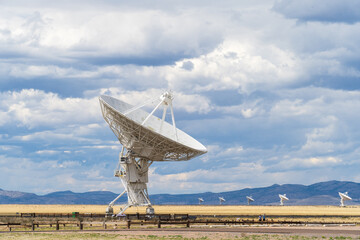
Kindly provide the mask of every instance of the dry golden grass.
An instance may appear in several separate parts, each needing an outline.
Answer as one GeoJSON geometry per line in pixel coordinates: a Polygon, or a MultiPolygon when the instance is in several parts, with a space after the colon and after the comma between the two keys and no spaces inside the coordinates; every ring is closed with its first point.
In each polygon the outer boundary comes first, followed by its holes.
{"type": "Polygon", "coordinates": [[[275,215],[299,215],[303,216],[314,215],[326,215],[349,216],[360,216],[360,207],[347,207],[343,208],[335,206],[198,206],[154,206],[156,212],[160,214],[163,213],[188,213],[194,215],[256,215],[260,214],[275,215]]]}
{"type": "Polygon", "coordinates": [[[38,205],[16,204],[3,204],[1,205],[0,206],[0,214],[5,214],[28,213],[61,213],[66,214],[74,212],[85,213],[105,213],[106,207],[108,206],[104,205],[38,205]]]}
{"type": "MultiPolygon", "coordinates": [[[[341,208],[337,206],[242,206],[228,206],[224,205],[220,206],[192,205],[155,205],[154,207],[156,214],[180,214],[203,215],[232,215],[237,216],[265,214],[270,215],[283,216],[287,215],[300,216],[360,216],[360,206],[350,206],[341,208]]],[[[40,205],[4,204],[0,206],[0,214],[30,213],[65,213],[65,214],[74,212],[85,213],[97,213],[101,214],[105,212],[107,205],[40,205]]],[[[126,213],[131,214],[138,212],[141,213],[145,213],[145,207],[134,207],[127,209],[126,213]]],[[[119,211],[120,206],[114,206],[114,212],[119,211]]]]}

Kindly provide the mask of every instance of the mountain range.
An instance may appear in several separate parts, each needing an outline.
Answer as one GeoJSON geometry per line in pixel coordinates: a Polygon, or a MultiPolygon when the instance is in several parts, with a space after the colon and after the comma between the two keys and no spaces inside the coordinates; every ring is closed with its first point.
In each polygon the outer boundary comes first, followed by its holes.
{"type": "MultiPolygon", "coordinates": [[[[290,200],[285,205],[338,205],[340,201],[339,192],[348,192],[350,197],[354,200],[345,203],[349,205],[360,204],[360,183],[345,181],[328,181],[326,182],[321,182],[310,185],[292,184],[285,184],[281,185],[275,184],[269,187],[255,188],[246,188],[241,190],[216,193],[209,192],[190,194],[158,194],[150,195],[151,202],[155,205],[164,205],[168,204],[179,205],[193,205],[198,204],[198,198],[204,198],[203,204],[208,205],[214,205],[219,204],[219,196],[226,199],[225,205],[243,205],[247,204],[246,196],[252,196],[255,201],[252,205],[279,205],[279,198],[278,194],[286,194],[290,200]]],[[[109,204],[118,194],[108,191],[94,191],[82,193],[77,193],[70,191],[63,191],[55,192],[44,195],[39,195],[32,193],[28,193],[16,191],[8,191],[0,189],[0,204],[109,204]]],[[[125,195],[118,200],[119,204],[124,203],[128,200],[125,195]]]]}

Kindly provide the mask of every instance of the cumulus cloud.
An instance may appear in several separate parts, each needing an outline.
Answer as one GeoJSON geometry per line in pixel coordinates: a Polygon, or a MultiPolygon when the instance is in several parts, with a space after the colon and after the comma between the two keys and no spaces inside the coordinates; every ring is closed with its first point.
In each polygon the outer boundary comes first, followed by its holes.
{"type": "Polygon", "coordinates": [[[58,152],[60,151],[52,150],[40,150],[35,152],[37,153],[35,154],[40,154],[43,155],[41,154],[47,155],[51,155],[60,153],[58,152]]]}
{"type": "Polygon", "coordinates": [[[359,2],[355,0],[326,0],[316,1],[306,0],[302,1],[290,0],[281,0],[274,3],[273,10],[278,12],[289,18],[295,18],[301,21],[308,21],[331,22],[335,22],[354,23],[360,21],[360,14],[357,10],[360,6],[359,2]]]}
{"type": "Polygon", "coordinates": [[[10,190],[25,188],[30,189],[34,192],[41,194],[45,194],[53,191],[70,190],[81,192],[85,190],[97,190],[101,189],[106,190],[119,191],[119,182],[117,178],[112,177],[112,169],[107,167],[103,164],[99,163],[89,166],[76,161],[68,160],[69,161],[55,160],[45,160],[40,162],[26,158],[13,158],[0,155],[0,167],[2,170],[0,177],[1,182],[3,183],[2,188],[10,190]],[[19,181],[17,176],[21,176],[24,181],[20,182],[19,181]],[[83,177],[89,174],[91,174],[87,177],[83,177]],[[33,178],[35,174],[37,178],[33,178]],[[20,186],[24,184],[24,188],[20,186]]]}
{"type": "Polygon", "coordinates": [[[291,52],[283,51],[282,49],[272,46],[264,46],[262,52],[268,51],[268,55],[262,55],[254,45],[248,42],[231,40],[224,42],[211,52],[198,58],[188,59],[181,61],[176,64],[176,69],[174,69],[166,75],[170,87],[174,89],[179,89],[188,91],[192,89],[198,92],[204,92],[212,90],[220,91],[218,90],[238,89],[243,92],[251,92],[255,89],[273,89],[280,86],[289,84],[296,79],[300,75],[297,62],[298,62],[291,52]],[[194,66],[192,71],[188,71],[183,68],[183,64],[189,61],[190,59],[194,66]]]}
{"type": "MultiPolygon", "coordinates": [[[[131,64],[148,65],[157,65],[168,64],[185,57],[198,56],[212,49],[221,39],[217,22],[200,12],[179,12],[170,14],[164,11],[152,9],[115,8],[111,10],[100,7],[95,11],[91,8],[86,8],[75,13],[72,9],[65,9],[58,11],[56,7],[40,8],[21,8],[9,6],[1,9],[9,13],[2,15],[5,23],[2,27],[2,42],[6,44],[10,56],[19,59],[19,55],[23,56],[28,54],[40,61],[47,61],[69,63],[80,60],[95,65],[131,64]],[[199,15],[208,21],[196,21],[199,15]],[[38,51],[39,47],[48,51],[38,51]]],[[[41,69],[34,68],[33,72],[38,73],[41,69]]]]}
{"type": "Polygon", "coordinates": [[[18,92],[17,91],[0,92],[0,107],[2,118],[2,125],[16,124],[20,126],[24,126],[28,128],[32,128],[42,126],[62,126],[65,124],[86,123],[98,121],[102,118],[99,114],[99,104],[96,98],[91,99],[69,98],[62,99],[56,93],[47,93],[43,91],[31,89],[25,89],[18,92]]]}
{"type": "MultiPolygon", "coordinates": [[[[233,190],[247,186],[263,186],[275,183],[309,183],[330,178],[353,180],[357,177],[360,132],[358,127],[360,96],[359,40],[357,2],[353,1],[259,1],[228,1],[219,3],[215,1],[192,1],[174,1],[170,5],[160,0],[149,3],[145,1],[125,2],[106,0],[48,2],[41,0],[31,1],[15,0],[0,3],[0,147],[1,177],[10,179],[7,187],[41,192],[70,189],[76,191],[107,189],[118,191],[119,182],[111,177],[118,158],[120,144],[101,116],[97,96],[107,94],[135,105],[160,95],[164,90],[174,91],[174,107],[177,126],[205,144],[209,150],[207,154],[187,162],[175,163],[156,163],[152,165],[150,192],[191,192],[233,190]],[[31,186],[29,179],[21,169],[40,177],[38,187],[31,186]],[[59,184],[59,179],[67,179],[59,184]]],[[[151,111],[154,106],[144,108],[151,111]]]]}
{"type": "Polygon", "coordinates": [[[200,169],[192,171],[161,175],[156,173],[152,170],[150,173],[150,182],[149,186],[157,192],[171,192],[171,186],[177,186],[179,192],[185,193],[196,192],[196,189],[202,186],[202,188],[217,192],[222,191],[230,191],[246,187],[245,179],[255,176],[263,175],[263,167],[256,163],[242,163],[233,168],[222,168],[207,170],[200,169]]]}
{"type": "Polygon", "coordinates": [[[272,171],[284,171],[293,170],[298,171],[301,169],[328,168],[331,167],[338,165],[341,165],[342,161],[343,160],[336,157],[329,156],[327,157],[317,156],[319,157],[301,158],[295,158],[285,159],[279,163],[269,169],[272,171]]]}
{"type": "MultiPolygon", "coordinates": [[[[1,68],[5,77],[0,84],[5,90],[14,88],[13,78],[19,82],[28,81],[27,86],[31,85],[46,91],[60,91],[64,94],[79,96],[83,91],[106,87],[121,86],[127,89],[163,88],[181,91],[203,92],[233,89],[248,93],[258,90],[266,91],[291,85],[309,85],[351,88],[355,84],[350,80],[360,76],[358,67],[359,49],[349,39],[360,40],[355,26],[345,26],[341,27],[313,24],[296,26],[269,12],[268,8],[271,3],[262,2],[256,3],[257,9],[242,10],[249,4],[235,3],[230,11],[226,5],[211,4],[207,9],[197,9],[198,5],[187,6],[180,3],[182,11],[169,11],[170,7],[157,6],[152,8],[145,4],[128,4],[108,2],[101,5],[95,1],[75,14],[69,4],[51,4],[46,8],[20,8],[10,4],[4,8],[8,12],[2,26],[4,52],[15,51],[2,57],[1,68]],[[46,79],[51,79],[57,83],[59,89],[51,88],[46,79]],[[215,6],[224,10],[212,12],[215,6]],[[31,64],[21,60],[31,58],[31,64]],[[67,83],[76,87],[70,89],[66,87],[67,83]]],[[[243,113],[248,116],[252,114],[249,109],[243,113]]],[[[285,5],[284,1],[274,5],[285,5]]]]}
{"type": "MultiPolygon", "coordinates": [[[[150,100],[154,100],[148,104],[144,106],[144,110],[145,109],[152,111],[153,109],[160,100],[160,95],[164,92],[168,90],[164,88],[162,89],[155,89],[151,88],[143,91],[124,91],[123,89],[115,88],[110,88],[106,89],[100,89],[99,91],[95,91],[96,96],[102,94],[109,95],[115,97],[132,105],[136,106],[142,104],[150,100]],[[128,100],[131,99],[131,102],[128,100]]],[[[197,94],[185,94],[179,91],[171,91],[174,97],[173,106],[175,110],[183,110],[188,113],[196,113],[205,114],[212,110],[213,107],[211,101],[207,97],[197,94]]],[[[87,94],[94,94],[93,92],[87,94]]]]}

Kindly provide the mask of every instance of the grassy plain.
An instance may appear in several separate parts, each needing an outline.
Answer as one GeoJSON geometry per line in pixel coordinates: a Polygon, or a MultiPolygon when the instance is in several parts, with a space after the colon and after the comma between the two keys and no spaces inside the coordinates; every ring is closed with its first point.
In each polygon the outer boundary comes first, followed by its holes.
{"type": "MultiPolygon", "coordinates": [[[[331,206],[250,206],[238,205],[234,206],[224,205],[220,206],[194,205],[154,205],[155,212],[158,214],[179,214],[202,215],[223,215],[244,216],[264,214],[278,216],[360,216],[360,206],[349,206],[345,207],[331,206]]],[[[105,212],[107,205],[33,205],[11,204],[0,204],[0,214],[6,214],[10,215],[18,213],[63,213],[65,214],[74,212],[85,213],[97,213],[101,214],[105,212]]],[[[141,213],[145,213],[145,207],[133,207],[126,210],[126,214],[133,214],[137,212],[141,213]]],[[[115,206],[114,211],[119,211],[120,206],[115,206]]]]}
{"type": "MultiPolygon", "coordinates": [[[[277,220],[282,219],[300,220],[307,221],[311,220],[315,221],[338,222],[359,222],[360,216],[360,206],[350,206],[342,208],[335,206],[239,206],[229,206],[225,205],[219,206],[189,205],[185,206],[173,205],[154,205],[156,214],[183,214],[187,213],[191,215],[228,215],[234,218],[245,216],[255,216],[264,213],[269,216],[278,216],[277,220]],[[325,216],[335,216],[330,218],[325,216]]],[[[146,240],[151,239],[155,240],[159,239],[164,240],[170,239],[175,240],[198,240],[228,239],[251,240],[260,240],[264,239],[271,240],[285,240],[336,239],[360,239],[357,237],[341,236],[333,237],[316,234],[312,236],[281,234],[277,235],[257,234],[234,232],[209,232],[203,231],[199,232],[187,231],[178,231],[170,233],[160,233],[150,232],[145,229],[128,232],[125,233],[120,230],[115,232],[63,232],[41,233],[31,232],[19,233],[15,232],[9,233],[0,233],[0,239],[26,239],[30,240],[45,239],[72,239],[76,240],[81,239],[135,239],[146,240]]],[[[0,215],[12,215],[18,213],[61,213],[66,214],[74,212],[87,213],[95,213],[104,214],[107,205],[23,205],[19,204],[5,205],[0,205],[0,215]]],[[[145,207],[138,208],[134,207],[128,209],[125,213],[132,214],[137,212],[145,213],[145,207]]],[[[116,206],[114,211],[119,211],[120,206],[116,206]]],[[[3,231],[7,231],[6,225],[4,227],[3,231]]],[[[101,225],[99,229],[103,229],[101,225]]]]}

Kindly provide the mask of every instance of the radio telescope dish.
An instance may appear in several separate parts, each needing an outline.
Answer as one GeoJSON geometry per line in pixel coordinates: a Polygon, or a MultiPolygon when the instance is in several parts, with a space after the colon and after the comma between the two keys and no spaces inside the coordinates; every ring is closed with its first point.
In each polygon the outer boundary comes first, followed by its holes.
{"type": "Polygon", "coordinates": [[[254,202],[254,198],[253,200],[252,196],[246,196],[248,203],[249,206],[251,202],[254,202]]]}
{"type": "Polygon", "coordinates": [[[283,206],[284,205],[284,201],[288,201],[290,199],[286,197],[286,194],[279,194],[280,201],[280,205],[283,206]]]}
{"type": "Polygon", "coordinates": [[[198,198],[199,202],[199,205],[202,205],[200,204],[204,202],[204,199],[202,198],[198,198]]]}
{"type": "Polygon", "coordinates": [[[340,202],[340,206],[342,207],[346,206],[344,204],[345,201],[349,201],[353,199],[348,195],[348,192],[342,193],[340,192],[338,193],[341,199],[340,202]]]}
{"type": "Polygon", "coordinates": [[[227,201],[222,197],[219,197],[219,202],[220,206],[223,202],[227,201]]]}
{"type": "Polygon", "coordinates": [[[118,99],[104,95],[99,96],[100,105],[103,117],[122,145],[123,147],[120,153],[118,166],[115,171],[115,176],[120,178],[125,190],[109,204],[107,211],[107,215],[112,215],[113,211],[112,206],[123,194],[127,193],[128,199],[128,204],[118,213],[121,214],[130,206],[148,206],[147,211],[148,215],[155,213],[150,202],[147,190],[148,174],[148,170],[153,161],[185,161],[201,155],[207,152],[207,149],[199,142],[184,132],[176,128],[172,104],[173,96],[170,92],[164,92],[160,97],[153,99],[135,107],[118,99]],[[156,106],[150,114],[140,108],[151,103],[156,103],[156,106]],[[172,125],[165,121],[167,110],[170,107],[172,121],[172,125]],[[153,115],[162,105],[163,113],[161,119],[153,115]]]}

